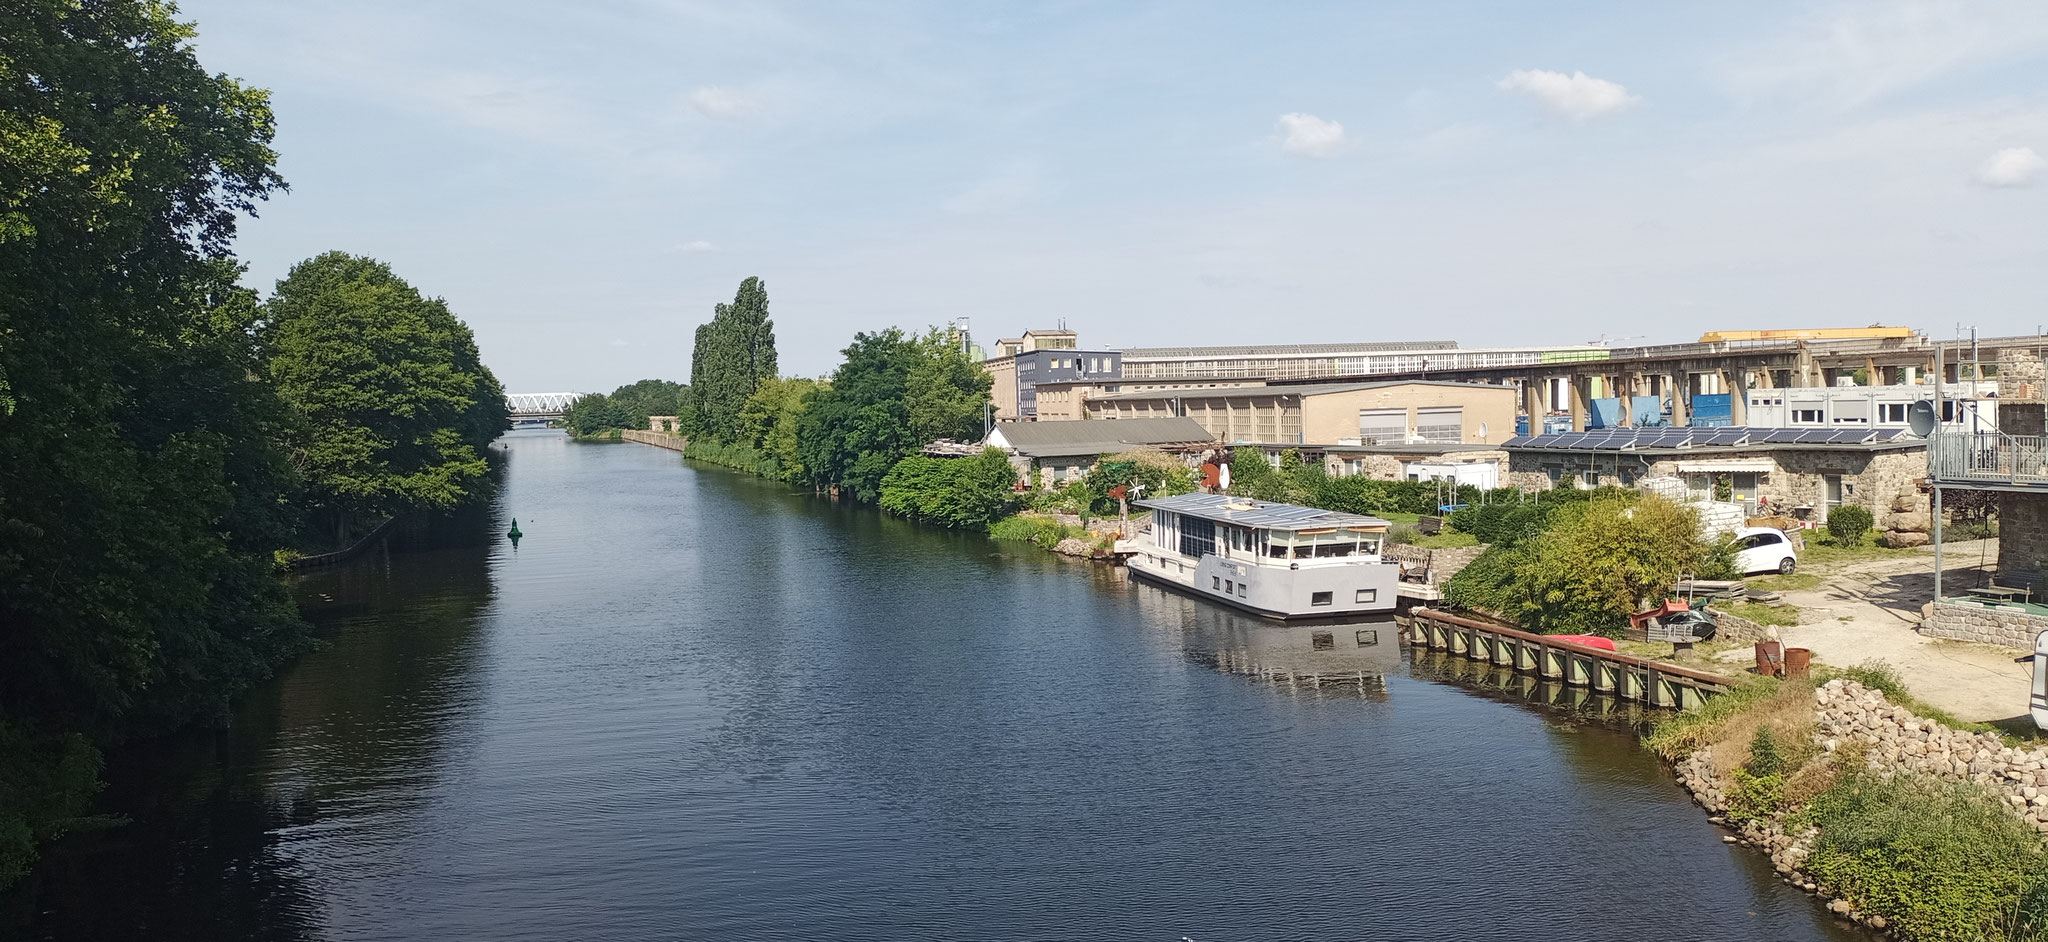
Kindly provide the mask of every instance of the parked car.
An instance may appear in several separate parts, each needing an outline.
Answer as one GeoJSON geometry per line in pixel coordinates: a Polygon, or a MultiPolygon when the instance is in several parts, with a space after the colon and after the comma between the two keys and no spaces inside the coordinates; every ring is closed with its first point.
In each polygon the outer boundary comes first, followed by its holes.
{"type": "Polygon", "coordinates": [[[1736,529],[1737,568],[1744,575],[1769,573],[1792,574],[1796,567],[1796,555],[1791,540],[1781,529],[1761,527],[1745,527],[1736,529]]]}

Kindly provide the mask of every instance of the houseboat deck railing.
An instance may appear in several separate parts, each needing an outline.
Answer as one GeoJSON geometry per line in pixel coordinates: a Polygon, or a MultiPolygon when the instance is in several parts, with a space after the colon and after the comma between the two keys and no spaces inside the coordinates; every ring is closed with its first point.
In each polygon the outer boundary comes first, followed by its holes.
{"type": "Polygon", "coordinates": [[[2009,435],[1997,432],[1962,432],[1938,431],[1929,440],[1929,473],[1934,480],[1942,484],[2029,485],[2048,487],[2048,436],[2030,435],[2009,435]]]}
{"type": "Polygon", "coordinates": [[[1707,673],[1574,643],[1427,608],[1410,611],[1409,643],[1483,661],[1572,686],[1579,686],[1657,707],[1685,709],[1703,704],[1705,700],[1728,689],[1726,680],[1707,673]]]}

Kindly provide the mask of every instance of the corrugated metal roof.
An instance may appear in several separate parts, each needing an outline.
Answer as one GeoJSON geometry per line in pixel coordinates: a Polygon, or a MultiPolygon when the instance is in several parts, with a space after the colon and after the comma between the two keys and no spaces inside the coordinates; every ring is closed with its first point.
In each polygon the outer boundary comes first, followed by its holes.
{"type": "Polygon", "coordinates": [[[1210,494],[1193,493],[1160,498],[1143,499],[1133,502],[1136,506],[1168,511],[1253,528],[1290,530],[1317,529],[1332,527],[1388,527],[1390,522],[1381,518],[1289,504],[1256,501],[1246,498],[1210,494]]]}
{"type": "Polygon", "coordinates": [[[1115,420],[1085,420],[1000,423],[996,428],[1011,448],[1028,457],[1067,456],[1121,452],[1133,447],[1212,442],[1216,437],[1194,420],[1184,417],[1115,420]]]}
{"type": "Polygon", "coordinates": [[[1280,345],[1130,348],[1124,351],[1125,359],[1181,358],[1210,356],[1303,355],[1359,353],[1444,351],[1459,349],[1456,341],[1403,341],[1359,344],[1325,343],[1280,345]]]}

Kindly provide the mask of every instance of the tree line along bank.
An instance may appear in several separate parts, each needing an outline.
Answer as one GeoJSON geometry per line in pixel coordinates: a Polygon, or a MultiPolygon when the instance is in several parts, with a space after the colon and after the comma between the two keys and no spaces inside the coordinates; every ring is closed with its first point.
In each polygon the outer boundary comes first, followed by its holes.
{"type": "Polygon", "coordinates": [[[503,395],[461,319],[374,260],[332,252],[297,264],[266,300],[238,283],[244,270],[229,249],[240,219],[284,184],[275,169],[274,118],[265,92],[204,70],[193,52],[194,31],[163,4],[115,0],[91,4],[31,2],[0,13],[0,886],[26,873],[40,844],[88,820],[106,746],[225,716],[233,698],[305,648],[308,633],[276,568],[280,555],[331,549],[386,515],[452,508],[489,492],[485,447],[508,425],[503,395]]]}

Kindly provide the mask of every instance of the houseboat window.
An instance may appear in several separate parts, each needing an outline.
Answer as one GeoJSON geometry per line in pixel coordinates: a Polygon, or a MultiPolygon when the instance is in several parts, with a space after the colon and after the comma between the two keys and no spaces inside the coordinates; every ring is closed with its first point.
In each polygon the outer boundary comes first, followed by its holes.
{"type": "Polygon", "coordinates": [[[1224,590],[1226,594],[1235,594],[1236,590],[1236,583],[1230,580],[1226,580],[1224,586],[1224,590]]]}
{"type": "Polygon", "coordinates": [[[1360,604],[1371,603],[1376,601],[1376,589],[1371,589],[1358,589],[1355,593],[1355,603],[1360,604]]]}
{"type": "Polygon", "coordinates": [[[1329,606],[1333,605],[1333,592],[1329,591],[1322,591],[1311,593],[1311,606],[1329,606]]]}
{"type": "Polygon", "coordinates": [[[1357,645],[1361,647],[1377,645],[1378,641],[1377,629],[1363,629],[1356,632],[1356,639],[1357,645]]]}
{"type": "Polygon", "coordinates": [[[1289,558],[1292,542],[1290,536],[1283,533],[1274,533],[1268,539],[1268,546],[1266,555],[1272,558],[1289,558]]]}
{"type": "Polygon", "coordinates": [[[1215,525],[1214,521],[1193,517],[1187,517],[1181,520],[1179,546],[1181,554],[1188,557],[1198,559],[1216,553],[1215,525]]]}
{"type": "Polygon", "coordinates": [[[1239,582],[1237,588],[1237,594],[1241,597],[1247,597],[1247,583],[1239,582]]]}
{"type": "Polygon", "coordinates": [[[1311,646],[1314,651],[1328,651],[1334,649],[1334,640],[1332,632],[1319,632],[1311,633],[1311,646]]]}

